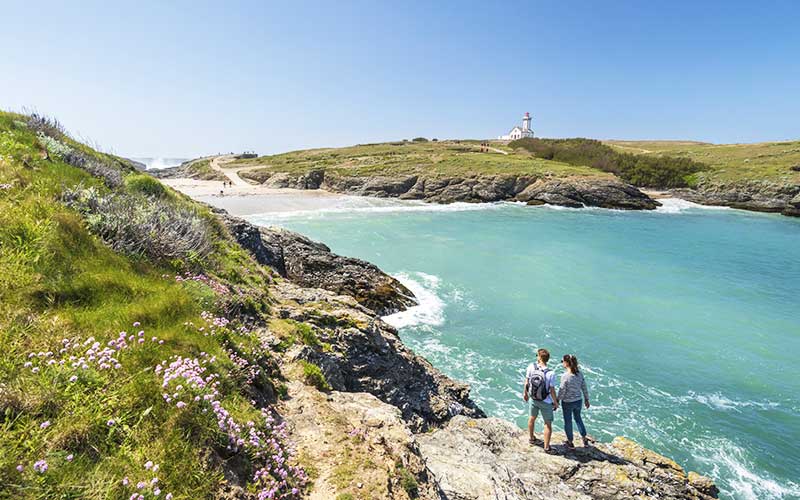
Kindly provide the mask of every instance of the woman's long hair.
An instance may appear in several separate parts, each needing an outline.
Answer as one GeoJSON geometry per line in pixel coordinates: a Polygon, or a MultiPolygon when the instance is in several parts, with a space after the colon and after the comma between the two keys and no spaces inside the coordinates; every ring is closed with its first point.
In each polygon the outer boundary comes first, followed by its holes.
{"type": "Polygon", "coordinates": [[[562,359],[563,362],[566,362],[570,372],[573,374],[578,374],[579,372],[578,361],[575,355],[565,354],[562,359]]]}

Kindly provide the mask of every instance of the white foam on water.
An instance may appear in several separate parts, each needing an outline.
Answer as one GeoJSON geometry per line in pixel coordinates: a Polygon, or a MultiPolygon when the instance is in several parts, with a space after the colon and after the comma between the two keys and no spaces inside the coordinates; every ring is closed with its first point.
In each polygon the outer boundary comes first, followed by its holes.
{"type": "Polygon", "coordinates": [[[691,391],[688,394],[688,399],[705,405],[713,409],[728,411],[741,411],[741,408],[758,408],[762,409],[773,408],[780,406],[778,402],[752,401],[740,401],[731,399],[719,393],[705,394],[697,394],[691,391]]]}
{"type": "Polygon", "coordinates": [[[697,204],[689,201],[677,198],[664,198],[658,200],[662,205],[655,210],[656,213],[672,214],[679,214],[691,210],[731,210],[730,207],[697,204]]]}
{"type": "Polygon", "coordinates": [[[444,309],[445,303],[437,294],[441,283],[440,279],[436,276],[420,272],[414,273],[399,273],[393,276],[409,289],[416,297],[419,304],[406,310],[383,317],[383,320],[398,329],[420,325],[439,326],[443,324],[445,320],[444,309]]]}
{"type": "Polygon", "coordinates": [[[695,440],[693,454],[698,462],[706,464],[713,478],[719,483],[721,478],[725,476],[729,491],[725,492],[735,498],[746,500],[783,499],[796,498],[800,497],[800,485],[792,481],[781,483],[771,478],[756,473],[757,468],[748,460],[745,450],[725,438],[715,438],[706,440],[695,440]]]}
{"type": "Polygon", "coordinates": [[[420,201],[376,198],[346,195],[336,196],[331,206],[313,207],[305,209],[267,212],[255,214],[247,218],[261,222],[274,222],[287,219],[306,218],[304,219],[323,218],[330,216],[367,213],[384,214],[425,212],[462,212],[471,211],[494,210],[501,208],[506,203],[502,202],[492,203],[477,203],[457,202],[449,204],[439,204],[420,201]]]}

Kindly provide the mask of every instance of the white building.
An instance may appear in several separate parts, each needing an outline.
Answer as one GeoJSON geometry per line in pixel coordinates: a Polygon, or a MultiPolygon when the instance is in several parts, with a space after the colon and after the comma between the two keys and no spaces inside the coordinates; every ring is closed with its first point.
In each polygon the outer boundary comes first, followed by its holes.
{"type": "Polygon", "coordinates": [[[523,118],[522,122],[522,126],[516,126],[506,135],[499,136],[498,139],[503,140],[514,140],[524,138],[530,138],[534,137],[534,132],[530,127],[531,119],[530,115],[527,111],[523,118]]]}

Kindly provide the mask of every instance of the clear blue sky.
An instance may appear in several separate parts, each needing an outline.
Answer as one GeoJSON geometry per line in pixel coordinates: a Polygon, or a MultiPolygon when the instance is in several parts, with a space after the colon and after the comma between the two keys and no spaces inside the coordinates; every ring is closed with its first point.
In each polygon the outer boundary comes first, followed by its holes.
{"type": "Polygon", "coordinates": [[[485,138],[505,133],[529,110],[538,136],[557,137],[693,139],[717,142],[744,142],[800,138],[800,1],[586,1],[468,2],[176,2],[3,2],[0,36],[0,108],[16,110],[27,107],[56,116],[74,132],[120,154],[135,156],[189,156],[252,148],[261,153],[416,137],[485,138]]]}

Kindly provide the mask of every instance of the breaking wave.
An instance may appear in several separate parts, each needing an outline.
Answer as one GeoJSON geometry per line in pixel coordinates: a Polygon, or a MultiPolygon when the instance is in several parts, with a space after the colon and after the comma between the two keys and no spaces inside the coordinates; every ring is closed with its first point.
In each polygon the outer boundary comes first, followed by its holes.
{"type": "Polygon", "coordinates": [[[413,292],[419,304],[406,310],[383,317],[383,320],[396,328],[402,328],[421,325],[438,326],[442,325],[445,319],[444,312],[445,303],[437,294],[441,281],[437,276],[419,272],[414,273],[399,273],[393,276],[413,292]]]}

